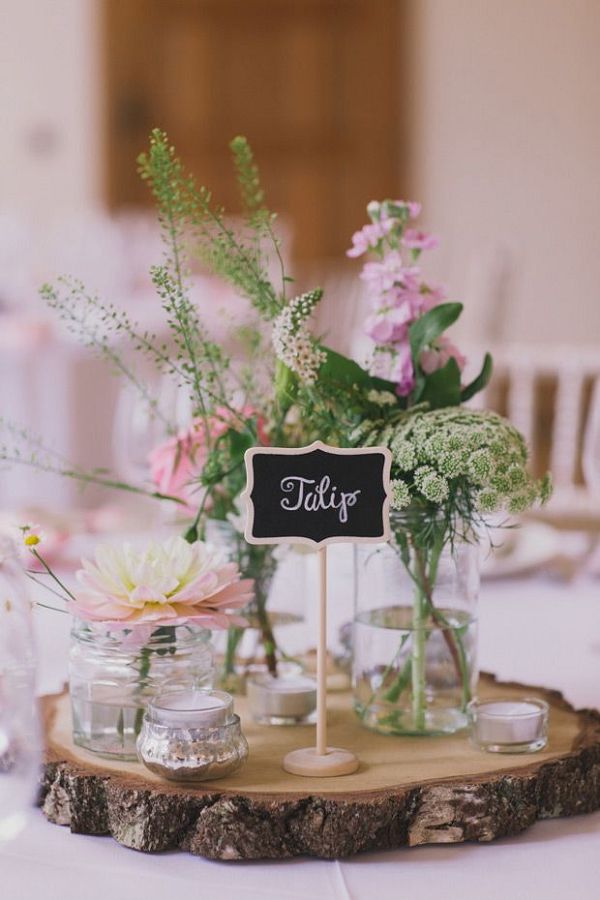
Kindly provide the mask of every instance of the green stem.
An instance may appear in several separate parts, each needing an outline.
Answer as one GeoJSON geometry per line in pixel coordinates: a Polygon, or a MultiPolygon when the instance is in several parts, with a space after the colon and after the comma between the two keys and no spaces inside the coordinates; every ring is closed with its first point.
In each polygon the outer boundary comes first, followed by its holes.
{"type": "Polygon", "coordinates": [[[235,660],[238,646],[244,633],[244,629],[237,627],[229,627],[227,634],[227,639],[223,667],[224,676],[226,678],[234,674],[235,670],[235,660]]]}
{"type": "Polygon", "coordinates": [[[441,610],[436,609],[433,600],[433,587],[436,581],[438,564],[444,545],[444,532],[440,531],[436,538],[432,548],[429,574],[427,574],[425,566],[418,550],[415,549],[415,557],[418,568],[419,578],[423,586],[428,607],[428,611],[435,623],[439,626],[453,661],[461,686],[461,703],[463,711],[471,698],[468,667],[463,642],[458,629],[452,627],[441,610]]]}
{"type": "Polygon", "coordinates": [[[425,627],[427,606],[425,600],[425,595],[422,587],[416,586],[413,602],[411,670],[413,727],[417,731],[425,731],[425,712],[426,702],[425,679],[425,655],[426,631],[425,627]]]}
{"type": "Polygon", "coordinates": [[[30,548],[33,556],[40,562],[46,572],[64,592],[68,597],[71,600],[76,602],[76,598],[72,593],[62,582],[49,566],[43,558],[35,548],[30,548]]]}
{"type": "Polygon", "coordinates": [[[265,657],[269,673],[275,677],[277,676],[276,643],[271,624],[266,607],[267,605],[267,593],[258,580],[256,584],[255,594],[256,614],[261,634],[265,657]]]}
{"type": "MultiPolygon", "coordinates": [[[[151,650],[148,646],[142,648],[140,654],[138,689],[139,694],[143,696],[143,692],[147,685],[147,680],[150,668],[150,658],[151,650]]],[[[135,718],[134,727],[134,733],[136,737],[140,734],[145,710],[145,705],[137,707],[135,718]]]]}
{"type": "MultiPolygon", "coordinates": [[[[396,703],[406,688],[409,682],[411,674],[411,669],[412,661],[409,655],[392,684],[382,696],[385,701],[389,703],[396,703]]],[[[396,660],[409,637],[408,633],[403,636],[399,650],[396,656],[396,660]]]]}

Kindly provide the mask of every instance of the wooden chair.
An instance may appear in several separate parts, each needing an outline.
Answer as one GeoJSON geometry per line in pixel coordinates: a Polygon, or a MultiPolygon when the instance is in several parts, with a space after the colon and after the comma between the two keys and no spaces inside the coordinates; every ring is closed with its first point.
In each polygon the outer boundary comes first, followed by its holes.
{"type": "Polygon", "coordinates": [[[553,496],[547,507],[533,514],[562,528],[600,531],[600,348],[575,346],[546,346],[506,344],[494,348],[495,373],[489,387],[475,400],[478,406],[496,409],[503,414],[522,432],[531,450],[531,466],[536,475],[551,470],[555,487],[553,496]]]}

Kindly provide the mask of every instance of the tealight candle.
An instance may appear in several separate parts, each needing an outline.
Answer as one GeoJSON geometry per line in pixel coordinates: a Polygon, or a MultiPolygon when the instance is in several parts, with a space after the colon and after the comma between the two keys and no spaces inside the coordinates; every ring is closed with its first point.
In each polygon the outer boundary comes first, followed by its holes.
{"type": "Polygon", "coordinates": [[[155,697],[148,708],[148,715],[149,719],[163,725],[182,728],[201,728],[211,726],[224,725],[231,719],[233,712],[233,701],[231,696],[223,691],[207,690],[179,690],[161,694],[155,697]]]}
{"type": "Polygon", "coordinates": [[[491,700],[475,700],[470,703],[468,708],[471,725],[471,742],[478,748],[489,752],[512,753],[535,752],[543,748],[547,742],[548,705],[545,701],[535,698],[511,699],[507,697],[491,700]]]}
{"type": "Polygon", "coordinates": [[[287,675],[276,677],[269,674],[260,674],[248,679],[246,688],[251,714],[259,724],[282,725],[304,724],[309,721],[316,708],[316,682],[311,678],[301,675],[287,675]]]}
{"type": "Polygon", "coordinates": [[[248,754],[248,745],[241,730],[239,717],[233,713],[233,700],[229,694],[219,691],[198,691],[171,691],[157,696],[148,705],[137,744],[138,758],[149,770],[162,777],[174,781],[197,781],[212,780],[232,774],[242,765],[248,754]]]}

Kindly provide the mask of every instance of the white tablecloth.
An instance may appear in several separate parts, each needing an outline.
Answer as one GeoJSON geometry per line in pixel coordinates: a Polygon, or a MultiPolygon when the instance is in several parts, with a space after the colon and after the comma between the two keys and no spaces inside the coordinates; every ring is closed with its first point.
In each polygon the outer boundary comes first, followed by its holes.
{"type": "MultiPolygon", "coordinates": [[[[448,900],[555,900],[596,900],[600,890],[600,814],[541,822],[520,836],[487,844],[445,845],[368,854],[340,862],[303,859],[280,862],[232,863],[212,862],[178,853],[146,855],[120,847],[111,838],[71,835],[67,829],[48,824],[39,812],[33,813],[28,829],[14,842],[0,847],[0,899],[5,900],[123,900],[156,900],[180,896],[230,900],[386,900],[431,900],[442,896],[448,900]]],[[[482,589],[481,630],[481,666],[503,678],[559,688],[574,705],[600,707],[600,582],[582,581],[566,585],[540,579],[485,583],[482,589]]],[[[53,690],[64,676],[68,616],[38,612],[41,658],[41,687],[53,690]]],[[[349,612],[336,605],[333,617],[342,619],[349,612]]]]}

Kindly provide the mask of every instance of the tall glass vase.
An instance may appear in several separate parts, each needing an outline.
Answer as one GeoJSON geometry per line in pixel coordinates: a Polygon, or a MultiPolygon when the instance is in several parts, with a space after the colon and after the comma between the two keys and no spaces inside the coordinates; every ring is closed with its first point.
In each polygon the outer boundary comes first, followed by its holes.
{"type": "MultiPolygon", "coordinates": [[[[224,640],[218,643],[222,663],[220,667],[219,686],[231,693],[244,693],[246,675],[257,669],[265,669],[274,675],[283,661],[294,664],[286,652],[288,635],[292,636],[292,626],[302,623],[304,616],[304,596],[305,556],[291,549],[265,545],[249,545],[243,535],[228,522],[212,520],[207,525],[207,540],[222,545],[230,560],[236,562],[244,578],[251,578],[254,582],[254,599],[241,613],[248,622],[247,627],[230,627],[224,640]]],[[[298,642],[298,635],[293,635],[296,646],[298,642]]]]}
{"type": "Polygon", "coordinates": [[[473,694],[477,678],[477,609],[479,585],[479,555],[477,541],[473,535],[453,532],[451,540],[443,523],[417,523],[393,517],[391,542],[380,545],[357,545],[355,549],[355,613],[353,635],[353,678],[355,711],[365,726],[386,734],[411,735],[431,735],[452,733],[467,726],[466,707],[473,694]]]}

